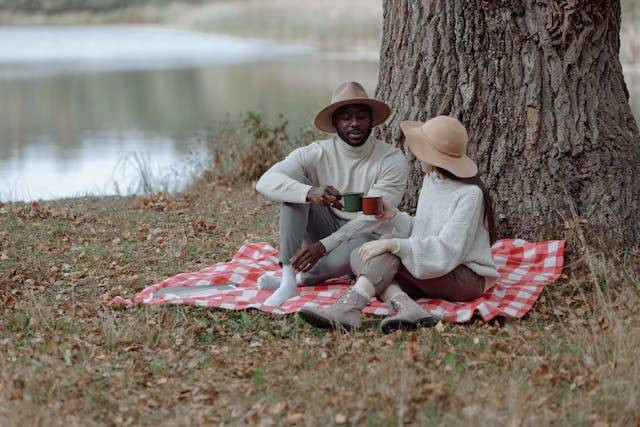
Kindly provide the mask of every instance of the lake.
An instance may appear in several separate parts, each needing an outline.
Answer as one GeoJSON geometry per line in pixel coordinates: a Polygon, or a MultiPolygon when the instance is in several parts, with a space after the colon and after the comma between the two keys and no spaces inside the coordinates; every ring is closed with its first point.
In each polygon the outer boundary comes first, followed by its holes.
{"type": "MultiPolygon", "coordinates": [[[[292,130],[310,124],[310,118],[328,99],[334,86],[347,79],[360,80],[371,93],[377,81],[377,65],[375,60],[333,54],[320,54],[307,47],[286,45],[207,34],[152,28],[115,27],[10,27],[0,29],[0,128],[0,199],[4,201],[59,198],[78,195],[127,193],[137,187],[138,175],[135,160],[140,159],[160,176],[172,169],[187,169],[191,164],[184,158],[191,152],[201,150],[204,131],[226,121],[238,121],[249,112],[263,113],[268,120],[282,114],[289,120],[292,130]]],[[[188,179],[188,173],[177,173],[178,179],[188,179]]]]}
{"type": "MultiPolygon", "coordinates": [[[[359,80],[372,95],[377,81],[376,54],[360,55],[320,53],[309,47],[166,29],[124,27],[0,27],[0,139],[0,201],[47,199],[93,194],[127,194],[138,189],[140,161],[157,176],[172,176],[173,188],[178,188],[187,181],[192,160],[203,151],[203,140],[225,121],[240,121],[248,111],[262,113],[268,120],[282,114],[288,119],[293,131],[309,124],[316,111],[328,101],[333,87],[346,80],[359,80]]],[[[635,116],[640,118],[640,73],[628,76],[635,116]]]]}

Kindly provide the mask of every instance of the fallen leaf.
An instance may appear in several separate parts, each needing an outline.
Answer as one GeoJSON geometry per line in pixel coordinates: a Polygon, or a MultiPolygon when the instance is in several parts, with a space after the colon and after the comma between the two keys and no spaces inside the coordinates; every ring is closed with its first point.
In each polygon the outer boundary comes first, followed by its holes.
{"type": "Polygon", "coordinates": [[[481,407],[477,405],[470,405],[463,408],[462,407],[462,412],[465,418],[470,419],[472,419],[479,415],[481,410],[481,407]]]}
{"type": "Polygon", "coordinates": [[[277,415],[281,413],[285,408],[286,406],[285,402],[279,402],[269,407],[268,410],[269,414],[273,415],[277,415]]]}
{"type": "Polygon", "coordinates": [[[300,413],[293,412],[289,412],[286,417],[286,422],[290,424],[296,424],[301,423],[304,418],[304,415],[300,413]]]}

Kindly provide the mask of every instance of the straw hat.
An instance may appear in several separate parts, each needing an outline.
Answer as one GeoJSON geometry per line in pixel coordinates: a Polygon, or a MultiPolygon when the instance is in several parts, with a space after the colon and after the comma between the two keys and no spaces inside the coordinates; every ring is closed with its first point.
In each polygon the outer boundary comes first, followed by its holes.
{"type": "Polygon", "coordinates": [[[468,134],[463,124],[455,118],[440,115],[425,122],[403,121],[400,125],[405,137],[406,142],[413,154],[422,161],[442,168],[461,178],[474,177],[478,172],[478,168],[475,162],[466,155],[468,140],[468,134]]]}
{"type": "Polygon", "coordinates": [[[391,109],[386,103],[370,98],[362,86],[358,83],[353,81],[341,84],[334,90],[330,104],[321,110],[316,116],[314,122],[315,126],[319,129],[326,132],[332,133],[336,132],[336,128],[332,123],[332,114],[339,108],[346,105],[359,104],[364,104],[370,106],[372,110],[372,127],[376,126],[382,123],[389,117],[391,109]]]}

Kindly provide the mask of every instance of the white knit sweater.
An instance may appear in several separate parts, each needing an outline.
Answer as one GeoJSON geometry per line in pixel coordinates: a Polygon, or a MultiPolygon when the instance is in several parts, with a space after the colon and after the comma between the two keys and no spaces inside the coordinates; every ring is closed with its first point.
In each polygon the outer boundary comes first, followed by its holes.
{"type": "MultiPolygon", "coordinates": [[[[362,146],[352,147],[336,136],[330,139],[318,141],[293,151],[286,158],[269,169],[260,179],[256,185],[257,191],[273,200],[294,203],[304,203],[311,186],[333,186],[342,193],[351,192],[362,192],[370,196],[382,196],[393,208],[399,204],[405,191],[409,168],[403,153],[390,145],[370,137],[362,146]],[[299,177],[306,177],[312,185],[304,184],[299,181],[299,177]]],[[[364,232],[391,233],[392,228],[390,224],[378,221],[375,217],[333,209],[334,214],[349,221],[337,231],[321,241],[328,253],[352,234],[364,232]]]]}
{"type": "Polygon", "coordinates": [[[484,201],[482,191],[478,186],[438,177],[435,172],[425,174],[415,217],[403,212],[398,212],[390,221],[394,226],[394,234],[398,249],[394,252],[401,260],[403,264],[416,278],[425,279],[440,277],[452,271],[459,265],[463,264],[485,279],[488,288],[499,276],[490,252],[490,236],[484,225],[484,201]]]}

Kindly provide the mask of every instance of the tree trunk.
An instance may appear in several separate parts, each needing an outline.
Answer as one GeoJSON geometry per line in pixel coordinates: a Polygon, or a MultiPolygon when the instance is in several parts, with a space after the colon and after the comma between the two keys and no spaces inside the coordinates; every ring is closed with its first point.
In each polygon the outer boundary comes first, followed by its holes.
{"type": "MultiPolygon", "coordinates": [[[[619,57],[620,1],[590,0],[384,0],[384,25],[377,96],[394,107],[390,121],[378,130],[378,137],[405,149],[399,123],[403,120],[425,120],[440,114],[454,116],[464,123],[470,135],[469,155],[478,162],[481,175],[492,192],[500,237],[514,236],[535,240],[565,235],[564,229],[582,224],[592,245],[625,249],[640,243],[640,134],[631,111],[619,57]]],[[[409,187],[403,205],[411,211],[415,209],[422,176],[415,161],[409,187]]]]}

